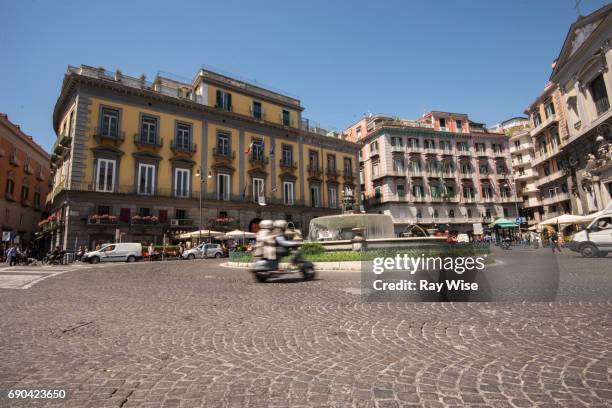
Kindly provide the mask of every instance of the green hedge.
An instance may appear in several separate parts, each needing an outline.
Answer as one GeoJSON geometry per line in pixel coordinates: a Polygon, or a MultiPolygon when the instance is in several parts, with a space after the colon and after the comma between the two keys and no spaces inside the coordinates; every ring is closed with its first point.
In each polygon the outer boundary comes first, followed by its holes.
{"type": "MultiPolygon", "coordinates": [[[[399,254],[402,258],[405,253],[410,257],[418,257],[423,256],[427,257],[440,256],[444,257],[451,256],[474,256],[483,255],[489,252],[489,247],[485,246],[475,247],[471,245],[453,245],[436,248],[385,249],[375,250],[369,250],[364,252],[344,251],[324,251],[324,247],[320,244],[316,243],[306,243],[302,248],[308,245],[314,247],[315,253],[309,253],[302,250],[302,254],[304,258],[312,262],[339,262],[354,261],[371,260],[378,257],[394,257],[399,254]],[[317,252],[319,247],[323,247],[323,252],[317,252]]],[[[235,262],[252,262],[252,256],[250,252],[232,251],[229,257],[230,261],[235,262]]],[[[289,258],[284,258],[280,261],[285,261],[289,258]]]]}

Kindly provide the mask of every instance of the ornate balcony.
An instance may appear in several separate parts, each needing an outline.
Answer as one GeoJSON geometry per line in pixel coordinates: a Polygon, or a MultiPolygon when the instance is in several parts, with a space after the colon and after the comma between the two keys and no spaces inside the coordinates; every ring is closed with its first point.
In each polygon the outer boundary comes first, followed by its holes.
{"type": "Polygon", "coordinates": [[[96,140],[96,142],[100,144],[105,141],[109,141],[116,145],[120,145],[125,139],[125,132],[105,132],[107,133],[101,131],[97,128],[93,128],[90,132],[91,136],[96,140]]]}
{"type": "Polygon", "coordinates": [[[171,150],[172,150],[174,154],[181,153],[185,153],[191,156],[192,155],[197,151],[197,144],[188,143],[177,143],[177,141],[172,139],[171,144],[171,150]]]}
{"type": "Polygon", "coordinates": [[[140,134],[135,132],[134,137],[134,144],[140,148],[148,148],[146,147],[152,148],[155,150],[159,150],[163,145],[163,139],[159,137],[158,137],[154,140],[150,140],[146,138],[145,138],[140,134]]]}
{"type": "Polygon", "coordinates": [[[212,155],[215,162],[215,163],[220,164],[231,164],[231,163],[235,158],[235,151],[231,151],[228,149],[220,149],[217,147],[213,147],[212,155]]]}

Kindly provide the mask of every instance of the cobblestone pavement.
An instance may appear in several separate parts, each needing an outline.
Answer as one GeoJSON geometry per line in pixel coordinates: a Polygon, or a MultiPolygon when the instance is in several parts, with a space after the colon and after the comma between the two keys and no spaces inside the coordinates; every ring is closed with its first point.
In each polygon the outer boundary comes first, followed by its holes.
{"type": "MultiPolygon", "coordinates": [[[[254,283],[247,271],[220,267],[217,260],[144,263],[101,268],[84,268],[45,279],[26,290],[0,289],[0,388],[54,388],[67,390],[68,399],[46,405],[76,407],[325,407],[478,406],[503,407],[611,406],[612,402],[612,301],[568,301],[557,303],[363,303],[358,293],[360,274],[343,272],[321,273],[318,280],[307,282],[291,278],[264,284],[254,283]]],[[[587,278],[609,280],[611,258],[589,260],[583,272],[587,278]]],[[[34,406],[31,400],[11,405],[34,406]]]]}

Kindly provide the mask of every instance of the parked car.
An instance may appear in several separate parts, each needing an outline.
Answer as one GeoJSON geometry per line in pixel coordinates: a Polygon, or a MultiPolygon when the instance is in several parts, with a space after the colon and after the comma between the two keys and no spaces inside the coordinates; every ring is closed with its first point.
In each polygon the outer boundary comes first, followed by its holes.
{"type": "Polygon", "coordinates": [[[606,212],[596,218],[583,230],[576,233],[573,237],[569,244],[569,248],[573,251],[581,253],[583,257],[593,257],[597,256],[604,257],[612,250],[612,212],[606,212]]]}
{"type": "Polygon", "coordinates": [[[203,243],[196,247],[183,252],[183,258],[192,260],[198,258],[209,258],[213,257],[216,258],[220,258],[225,255],[222,247],[219,244],[203,243]]]}
{"type": "Polygon", "coordinates": [[[142,245],[139,243],[113,243],[104,245],[98,250],[91,251],[84,254],[80,259],[84,262],[94,263],[103,262],[134,262],[143,258],[142,251],[142,245]]]}

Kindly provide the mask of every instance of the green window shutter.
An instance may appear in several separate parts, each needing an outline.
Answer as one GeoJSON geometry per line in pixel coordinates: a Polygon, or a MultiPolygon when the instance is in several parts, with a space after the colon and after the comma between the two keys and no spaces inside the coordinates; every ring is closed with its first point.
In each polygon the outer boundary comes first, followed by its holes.
{"type": "Polygon", "coordinates": [[[232,97],[231,93],[229,93],[227,94],[228,104],[228,110],[232,110],[232,97]]]}
{"type": "Polygon", "coordinates": [[[216,106],[220,108],[221,106],[221,92],[222,91],[218,90],[216,92],[216,106]]]}

